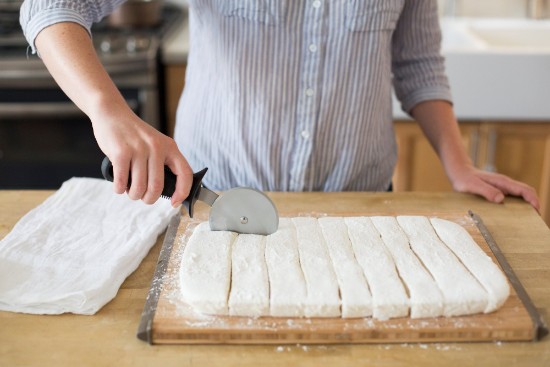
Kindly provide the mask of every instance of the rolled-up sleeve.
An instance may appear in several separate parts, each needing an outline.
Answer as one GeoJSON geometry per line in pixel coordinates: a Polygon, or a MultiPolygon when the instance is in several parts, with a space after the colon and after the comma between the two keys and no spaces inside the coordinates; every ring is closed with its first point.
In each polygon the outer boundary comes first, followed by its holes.
{"type": "Polygon", "coordinates": [[[446,100],[452,103],[452,98],[448,80],[445,74],[444,59],[440,52],[441,40],[441,33],[438,16],[436,0],[415,0],[405,2],[404,8],[393,36],[392,51],[392,62],[393,82],[396,95],[399,100],[404,111],[409,113],[414,106],[421,102],[428,100],[446,100]]]}
{"type": "Polygon", "coordinates": [[[35,40],[38,34],[45,28],[51,25],[62,22],[73,22],[81,25],[91,34],[91,28],[92,24],[99,21],[125,0],[86,0],[82,1],[70,0],[25,0],[21,7],[20,14],[20,23],[24,34],[31,48],[33,53],[36,53],[35,40]]]}

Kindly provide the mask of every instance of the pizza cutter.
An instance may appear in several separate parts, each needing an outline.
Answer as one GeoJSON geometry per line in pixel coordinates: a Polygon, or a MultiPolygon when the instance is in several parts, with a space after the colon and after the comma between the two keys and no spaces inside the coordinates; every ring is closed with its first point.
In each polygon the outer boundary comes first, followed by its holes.
{"type": "MultiPolygon", "coordinates": [[[[233,188],[224,192],[219,195],[202,185],[202,180],[208,169],[204,169],[193,174],[193,182],[189,195],[183,202],[191,218],[193,217],[194,205],[197,200],[203,201],[211,207],[209,215],[209,223],[212,231],[231,231],[243,234],[251,234],[268,235],[275,232],[278,228],[279,218],[277,208],[267,195],[261,191],[251,188],[241,187],[233,188]]],[[[166,165],[164,171],[164,187],[162,193],[162,197],[169,199],[175,191],[176,177],[166,165]]],[[[109,158],[105,157],[101,166],[102,175],[109,181],[113,182],[113,168],[109,158]]],[[[130,178],[128,184],[130,187],[130,178]]]]}

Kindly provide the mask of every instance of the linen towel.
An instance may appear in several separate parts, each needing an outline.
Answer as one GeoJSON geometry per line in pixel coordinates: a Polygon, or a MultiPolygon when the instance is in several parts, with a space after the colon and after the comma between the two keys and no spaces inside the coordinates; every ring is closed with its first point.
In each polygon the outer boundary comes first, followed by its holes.
{"type": "Polygon", "coordinates": [[[125,195],[118,195],[113,192],[111,183],[101,179],[83,178],[73,178],[63,183],[59,190],[19,220],[10,233],[0,241],[0,310],[38,314],[59,314],[68,312],[78,314],[93,314],[114,297],[125,278],[136,269],[178,209],[172,208],[168,200],[160,199],[153,205],[147,205],[140,201],[133,201],[125,195]]]}

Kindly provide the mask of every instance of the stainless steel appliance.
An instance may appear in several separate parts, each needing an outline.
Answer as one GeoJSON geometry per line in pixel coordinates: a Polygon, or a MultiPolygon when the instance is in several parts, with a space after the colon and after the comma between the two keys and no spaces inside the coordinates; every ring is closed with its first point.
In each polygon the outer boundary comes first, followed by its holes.
{"type": "MultiPolygon", "coordinates": [[[[74,176],[101,177],[100,166],[103,156],[95,140],[89,119],[61,91],[39,58],[30,53],[19,24],[19,8],[22,1],[0,1],[0,189],[41,188],[57,188],[64,181],[74,176]]],[[[184,17],[183,9],[166,4],[162,10],[161,22],[156,26],[136,29],[111,27],[106,20],[92,27],[94,44],[104,66],[134,111],[147,122],[161,131],[165,130],[162,105],[162,70],[159,58],[162,38],[184,17]]]]}

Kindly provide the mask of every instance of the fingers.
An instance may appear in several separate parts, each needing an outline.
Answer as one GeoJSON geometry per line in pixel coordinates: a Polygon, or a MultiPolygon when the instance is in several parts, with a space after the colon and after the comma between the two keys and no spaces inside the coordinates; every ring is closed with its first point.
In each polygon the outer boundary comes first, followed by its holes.
{"type": "Polygon", "coordinates": [[[113,190],[118,194],[122,194],[126,191],[128,187],[128,183],[130,166],[130,159],[125,158],[121,158],[111,159],[112,164],[113,168],[113,190]]]}
{"type": "Polygon", "coordinates": [[[186,199],[189,194],[192,183],[193,177],[193,173],[188,163],[184,157],[180,154],[175,156],[174,156],[167,160],[166,164],[172,171],[177,177],[176,188],[172,196],[171,201],[172,206],[175,207],[179,206],[186,199]]]}
{"type": "Polygon", "coordinates": [[[522,197],[525,201],[532,205],[537,211],[540,211],[540,204],[536,190],[532,187],[526,184],[512,179],[504,175],[498,174],[487,174],[484,178],[487,182],[503,191],[506,194],[522,197]]]}
{"type": "Polygon", "coordinates": [[[143,157],[134,157],[134,158],[131,164],[131,184],[128,190],[128,196],[133,200],[139,200],[143,198],[147,190],[148,184],[148,162],[147,158],[143,157]]]}
{"type": "Polygon", "coordinates": [[[456,190],[462,192],[466,192],[475,194],[479,195],[483,197],[487,200],[496,203],[501,203],[504,199],[505,196],[503,192],[496,187],[492,185],[487,183],[482,179],[476,176],[473,176],[464,183],[457,185],[456,190]]]}
{"type": "Polygon", "coordinates": [[[540,204],[535,190],[530,186],[521,182],[512,179],[508,176],[496,173],[477,170],[473,170],[459,181],[454,183],[455,190],[462,192],[467,192],[480,195],[489,201],[497,203],[503,202],[505,195],[511,195],[521,197],[538,211],[540,211],[540,204]]]}
{"type": "MultiPolygon", "coordinates": [[[[130,154],[126,155],[120,154],[116,159],[112,160],[113,164],[114,192],[121,194],[127,192],[129,198],[133,200],[141,200],[147,204],[152,204],[156,202],[162,193],[164,186],[164,165],[166,164],[172,171],[177,176],[176,187],[171,199],[172,206],[176,207],[180,205],[184,199],[188,196],[192,182],[192,171],[187,161],[179,151],[175,143],[171,140],[167,142],[168,147],[163,146],[163,149],[153,150],[152,154],[130,154]],[[125,158],[130,155],[133,158],[125,158]]],[[[147,150],[143,148],[140,150],[147,150]]]]}
{"type": "Polygon", "coordinates": [[[148,162],[147,185],[147,190],[141,199],[147,204],[153,204],[160,196],[163,190],[164,182],[164,160],[155,155],[150,155],[148,162]]]}

